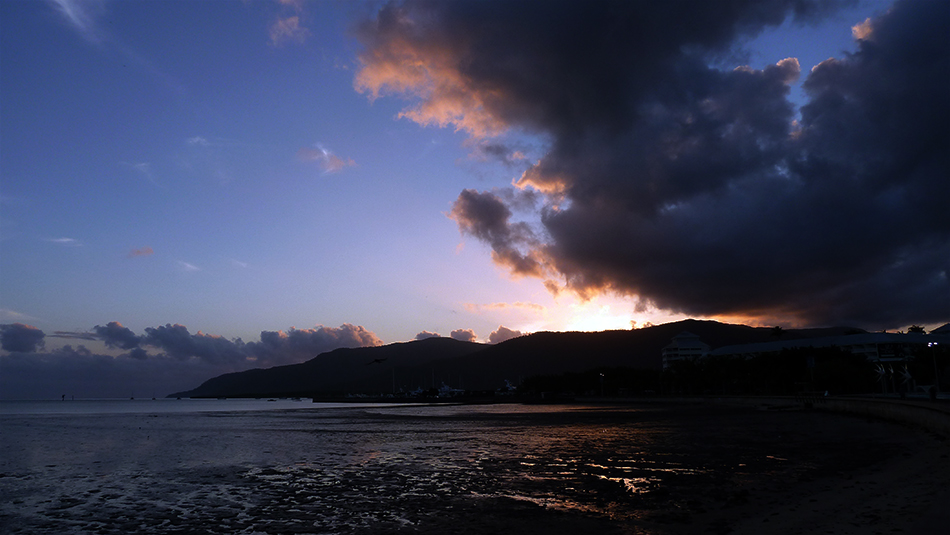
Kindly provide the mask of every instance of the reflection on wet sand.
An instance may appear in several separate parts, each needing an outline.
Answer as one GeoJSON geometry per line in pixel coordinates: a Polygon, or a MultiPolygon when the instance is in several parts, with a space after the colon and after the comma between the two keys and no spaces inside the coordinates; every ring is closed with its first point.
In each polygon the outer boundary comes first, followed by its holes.
{"type": "Polygon", "coordinates": [[[0,521],[6,533],[188,533],[213,525],[228,533],[481,533],[493,531],[556,534],[595,530],[601,533],[682,533],[691,529],[723,531],[774,496],[805,480],[816,481],[835,473],[860,470],[904,449],[907,441],[890,433],[886,424],[825,414],[805,413],[764,414],[756,411],[702,407],[636,408],[486,406],[482,407],[419,407],[198,414],[5,417],[0,488],[7,499],[0,507],[0,521]],[[856,447],[874,439],[875,450],[856,447]]]}

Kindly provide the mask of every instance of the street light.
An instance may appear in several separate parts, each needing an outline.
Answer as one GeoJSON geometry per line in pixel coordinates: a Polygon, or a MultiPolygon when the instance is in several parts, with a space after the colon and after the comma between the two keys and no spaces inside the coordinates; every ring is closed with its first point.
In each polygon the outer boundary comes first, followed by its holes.
{"type": "Polygon", "coordinates": [[[927,346],[931,348],[935,374],[935,388],[938,393],[939,391],[939,384],[938,369],[936,361],[935,352],[935,348],[938,344],[938,342],[928,342],[927,346]]]}

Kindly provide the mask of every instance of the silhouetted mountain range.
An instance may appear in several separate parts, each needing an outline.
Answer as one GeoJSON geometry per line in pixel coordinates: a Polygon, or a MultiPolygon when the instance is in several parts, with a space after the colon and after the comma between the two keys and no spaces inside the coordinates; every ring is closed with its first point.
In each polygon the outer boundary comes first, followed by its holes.
{"type": "Polygon", "coordinates": [[[541,332],[523,336],[495,345],[459,341],[449,338],[432,338],[377,347],[343,348],[321,354],[304,363],[226,374],[210,379],[195,389],[172,394],[168,397],[301,397],[338,396],[346,394],[384,394],[445,386],[472,391],[493,390],[510,384],[515,386],[524,378],[535,375],[585,371],[595,368],[618,367],[649,369],[660,369],[662,365],[662,349],[680,332],[689,331],[714,348],[726,345],[864,332],[859,329],[844,327],[781,330],[691,319],[633,330],[594,332],[541,332]]]}

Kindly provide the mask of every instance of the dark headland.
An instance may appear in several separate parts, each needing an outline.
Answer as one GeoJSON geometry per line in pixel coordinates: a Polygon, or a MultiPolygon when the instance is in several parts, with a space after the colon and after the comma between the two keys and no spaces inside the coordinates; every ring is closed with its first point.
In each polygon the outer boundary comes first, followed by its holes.
{"type": "MultiPolygon", "coordinates": [[[[414,395],[492,395],[500,391],[558,392],[569,395],[634,395],[727,393],[750,394],[786,394],[770,379],[747,378],[750,385],[729,393],[725,390],[738,388],[736,380],[715,380],[713,384],[683,382],[698,370],[680,370],[678,383],[663,373],[662,351],[677,334],[688,331],[713,348],[733,345],[825,337],[866,332],[849,326],[817,329],[786,329],[755,327],[700,320],[687,320],[637,329],[597,332],[539,332],[492,345],[437,338],[372,347],[336,349],[302,363],[226,374],[210,379],[194,389],[170,394],[169,397],[308,397],[316,399],[366,398],[381,399],[414,395]]],[[[861,384],[848,387],[875,389],[872,365],[861,366],[861,384]]],[[[722,369],[702,370],[705,380],[717,373],[729,378],[739,371],[727,369],[730,362],[712,363],[722,369]]],[[[807,358],[814,367],[814,355],[798,355],[803,380],[816,374],[806,369],[807,358]]],[[[783,389],[815,389],[801,381],[799,385],[788,384],[783,389]]],[[[841,368],[837,361],[824,368],[841,368]]],[[[775,372],[788,376],[787,370],[778,368],[775,372]]]]}

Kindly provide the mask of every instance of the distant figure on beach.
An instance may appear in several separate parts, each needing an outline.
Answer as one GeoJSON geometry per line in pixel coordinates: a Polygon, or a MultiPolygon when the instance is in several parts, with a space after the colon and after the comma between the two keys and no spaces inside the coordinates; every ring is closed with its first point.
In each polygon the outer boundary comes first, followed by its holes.
{"type": "Polygon", "coordinates": [[[62,397],[62,401],[65,401],[65,394],[63,394],[62,397]]]}

